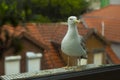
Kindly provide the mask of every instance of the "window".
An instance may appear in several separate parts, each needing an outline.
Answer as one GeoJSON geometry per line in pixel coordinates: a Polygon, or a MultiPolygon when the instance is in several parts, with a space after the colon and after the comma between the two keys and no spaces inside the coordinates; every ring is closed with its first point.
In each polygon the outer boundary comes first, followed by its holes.
{"type": "Polygon", "coordinates": [[[103,54],[101,53],[95,53],[94,56],[94,64],[98,65],[102,65],[103,59],[103,54]]]}

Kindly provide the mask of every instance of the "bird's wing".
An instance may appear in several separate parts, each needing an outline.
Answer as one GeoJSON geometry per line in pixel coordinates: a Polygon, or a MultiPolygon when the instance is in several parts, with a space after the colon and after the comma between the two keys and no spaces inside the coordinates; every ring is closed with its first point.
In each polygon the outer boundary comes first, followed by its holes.
{"type": "Polygon", "coordinates": [[[79,38],[80,44],[85,51],[87,51],[84,38],[82,38],[84,37],[79,35],[79,38]]]}
{"type": "Polygon", "coordinates": [[[83,38],[84,37],[79,35],[79,42],[81,43],[83,39],[83,38]]]}

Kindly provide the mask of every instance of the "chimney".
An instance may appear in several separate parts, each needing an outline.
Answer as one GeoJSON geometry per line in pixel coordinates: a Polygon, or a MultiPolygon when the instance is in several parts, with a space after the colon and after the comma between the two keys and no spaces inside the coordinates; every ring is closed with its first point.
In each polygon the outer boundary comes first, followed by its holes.
{"type": "Polygon", "coordinates": [[[21,56],[7,56],[9,57],[5,57],[5,65],[4,63],[5,67],[5,74],[7,75],[20,73],[20,64],[21,56]]]}
{"type": "Polygon", "coordinates": [[[27,65],[26,66],[26,71],[28,72],[32,72],[41,70],[41,63],[42,53],[37,53],[31,52],[27,52],[26,55],[27,59],[26,60],[27,65]]]}
{"type": "Polygon", "coordinates": [[[104,29],[105,31],[104,21],[101,22],[102,30],[101,32],[102,34],[104,37],[104,29]]]}

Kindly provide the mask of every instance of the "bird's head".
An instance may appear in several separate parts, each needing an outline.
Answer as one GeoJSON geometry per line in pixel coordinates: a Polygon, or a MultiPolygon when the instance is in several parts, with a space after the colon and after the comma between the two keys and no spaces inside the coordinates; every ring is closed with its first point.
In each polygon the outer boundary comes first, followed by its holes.
{"type": "Polygon", "coordinates": [[[79,22],[81,21],[76,19],[78,18],[75,16],[70,16],[68,19],[68,25],[74,25],[79,22]]]}

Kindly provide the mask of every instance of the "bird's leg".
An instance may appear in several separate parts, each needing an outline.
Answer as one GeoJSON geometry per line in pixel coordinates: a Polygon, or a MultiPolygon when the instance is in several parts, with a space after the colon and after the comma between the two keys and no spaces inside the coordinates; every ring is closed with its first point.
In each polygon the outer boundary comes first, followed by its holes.
{"type": "Polygon", "coordinates": [[[81,64],[81,57],[79,57],[79,67],[81,64]]]}
{"type": "Polygon", "coordinates": [[[76,70],[81,70],[81,57],[77,57],[77,66],[76,70]]]}
{"type": "Polygon", "coordinates": [[[69,62],[70,64],[69,59],[69,55],[67,58],[67,65],[63,68],[67,69],[69,66],[69,62]]]}
{"type": "Polygon", "coordinates": [[[77,62],[76,66],[80,65],[79,64],[79,58],[77,56],[77,60],[76,64],[77,62]]]}
{"type": "Polygon", "coordinates": [[[77,66],[81,65],[81,58],[79,57],[77,57],[77,66]]]}
{"type": "Polygon", "coordinates": [[[69,55],[68,57],[68,60],[67,67],[69,67],[69,63],[70,63],[69,59],[69,55]]]}

